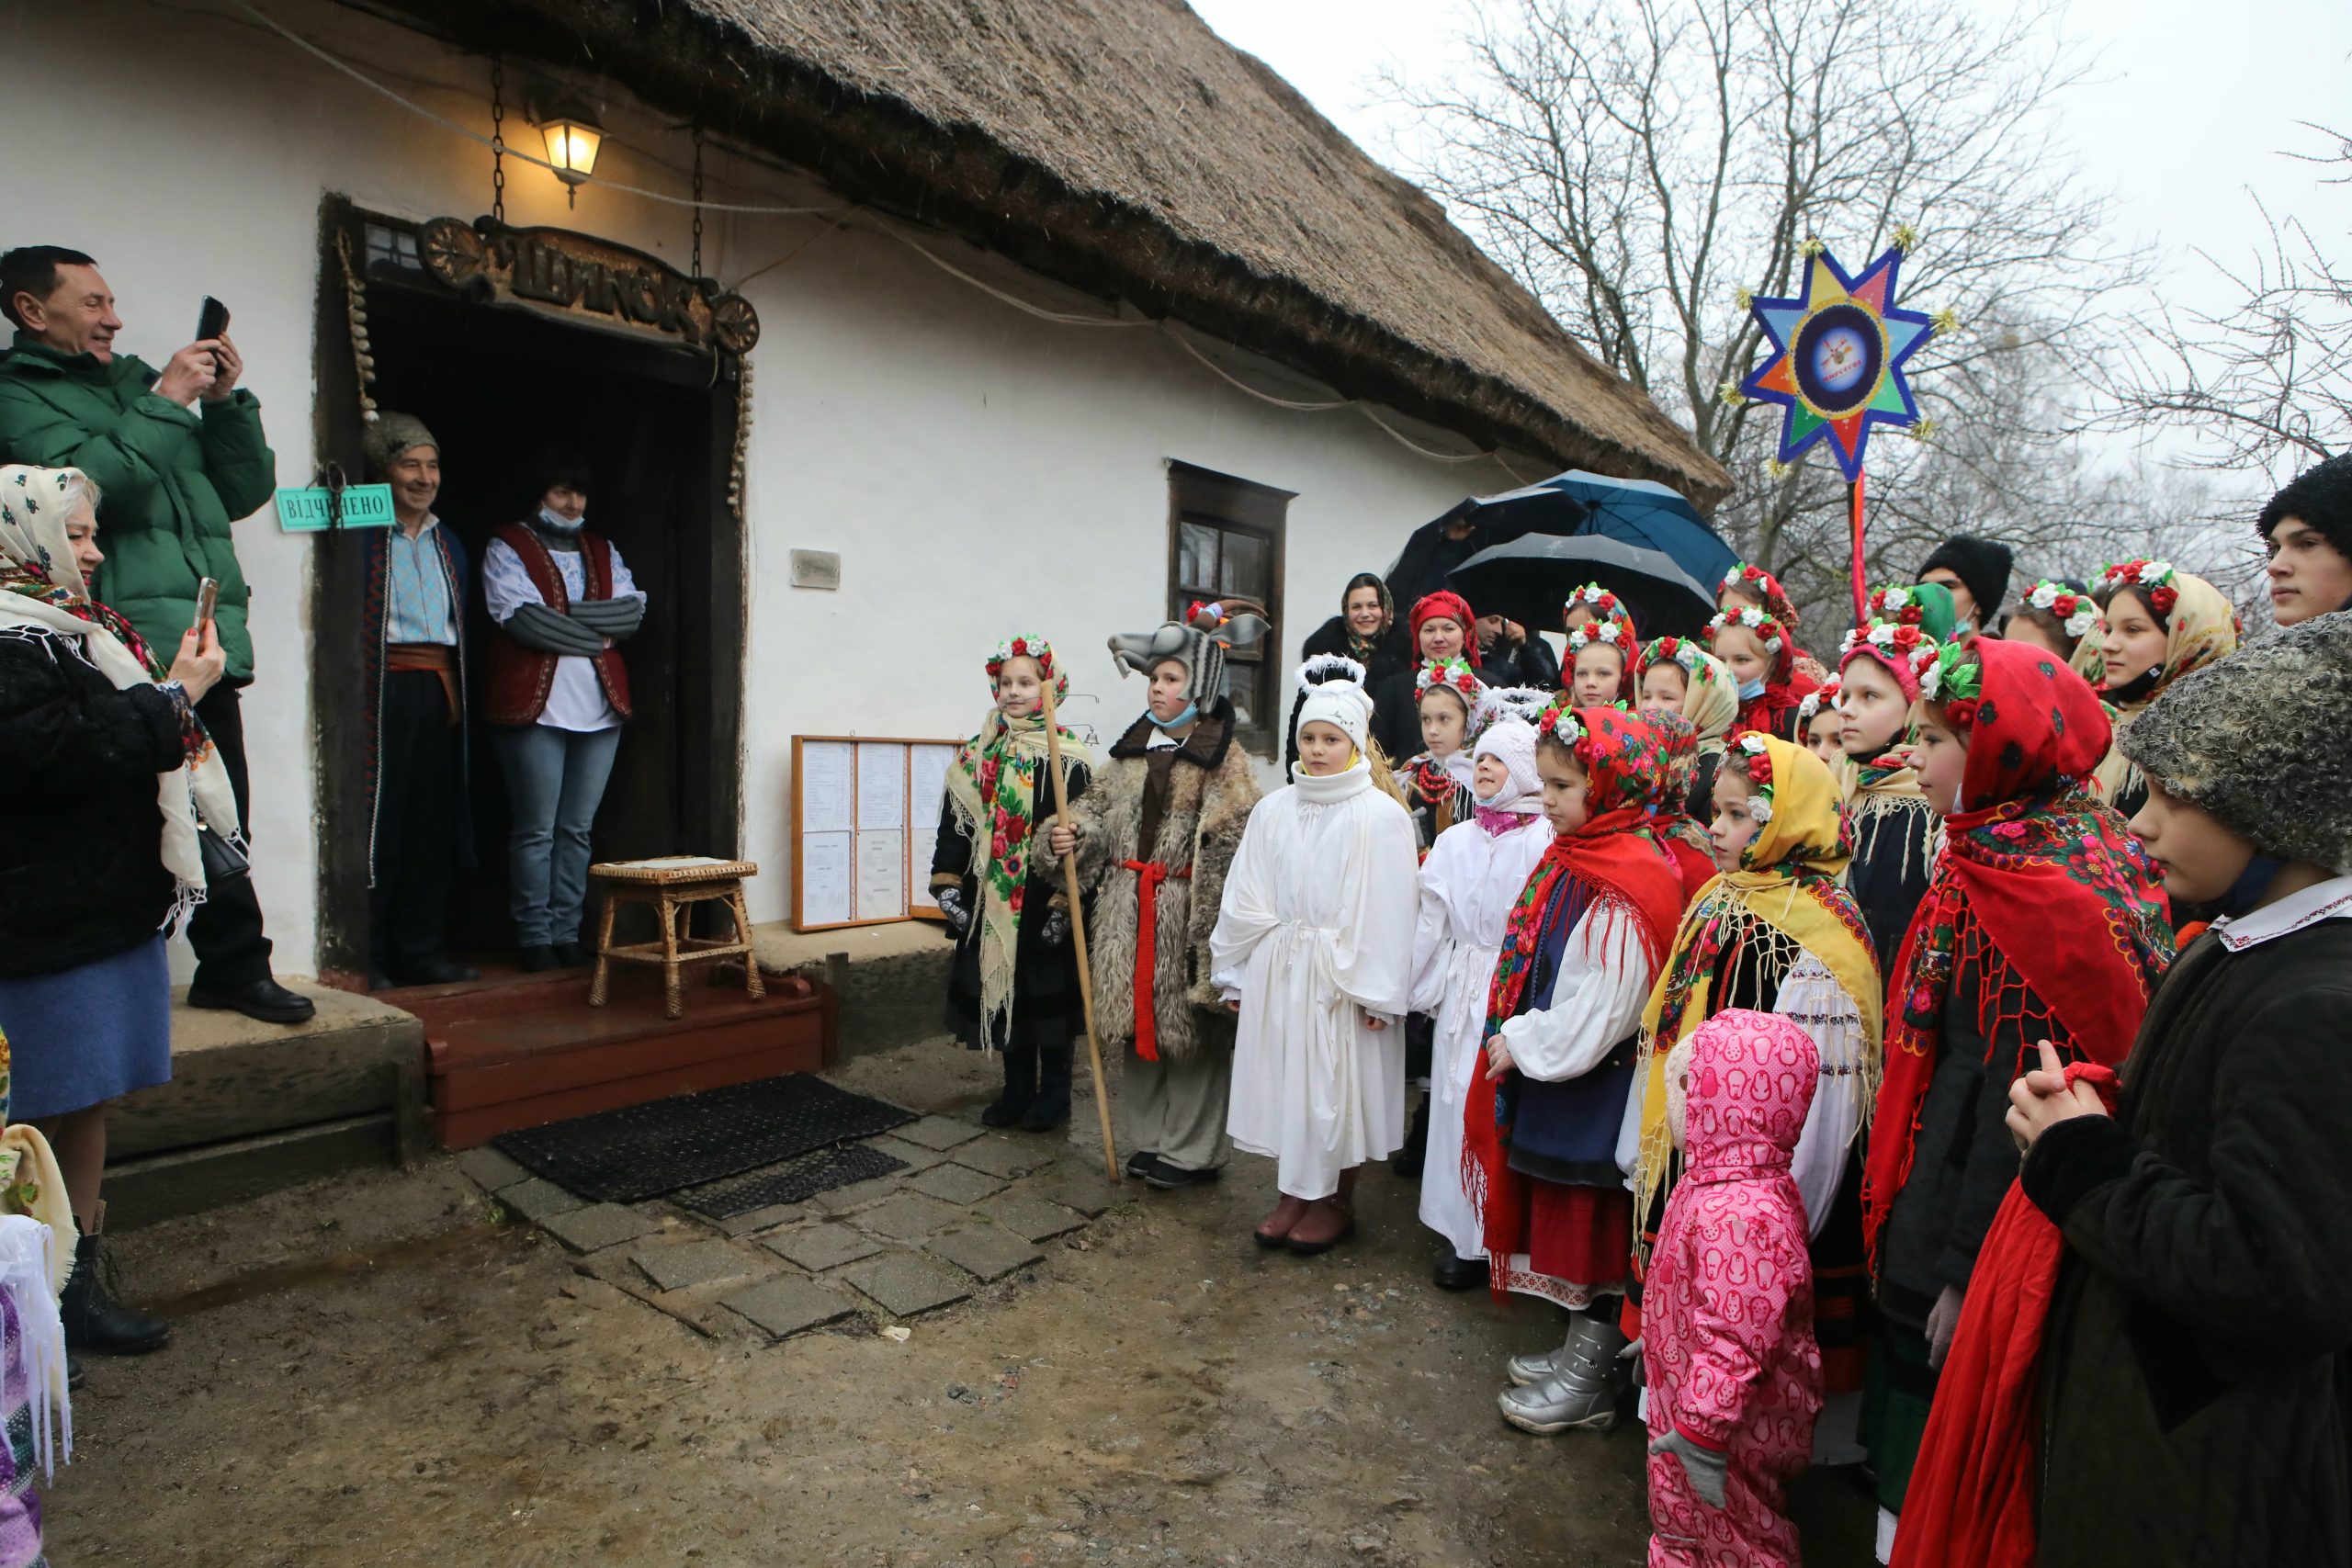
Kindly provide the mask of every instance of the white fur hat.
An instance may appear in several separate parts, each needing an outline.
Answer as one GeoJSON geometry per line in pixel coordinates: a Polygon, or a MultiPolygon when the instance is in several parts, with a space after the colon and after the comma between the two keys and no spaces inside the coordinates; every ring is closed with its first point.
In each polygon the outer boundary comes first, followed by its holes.
{"type": "Polygon", "coordinates": [[[1349,737],[1359,752],[1367,750],[1369,728],[1374,709],[1373,699],[1363,688],[1364,668],[1355,661],[1338,655],[1322,655],[1309,660],[1298,671],[1297,682],[1303,697],[1296,721],[1299,731],[1311,720],[1331,724],[1349,737]]]}

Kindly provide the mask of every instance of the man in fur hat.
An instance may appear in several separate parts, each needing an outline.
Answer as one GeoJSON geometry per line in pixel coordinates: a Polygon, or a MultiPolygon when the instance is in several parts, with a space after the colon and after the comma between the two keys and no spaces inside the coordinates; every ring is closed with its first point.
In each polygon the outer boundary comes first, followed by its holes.
{"type": "Polygon", "coordinates": [[[438,442],[419,419],[387,411],[367,432],[370,469],[391,488],[396,525],[369,533],[365,548],[364,690],[368,711],[374,716],[364,769],[369,798],[370,987],[475,979],[476,972],[446,957],[444,937],[453,870],[471,855],[466,779],[464,621],[469,564],[461,541],[433,513],[441,480],[438,442]]]}
{"type": "Polygon", "coordinates": [[[1235,716],[1223,682],[1226,649],[1255,642],[1269,627],[1261,617],[1207,605],[1151,633],[1114,636],[1110,646],[1123,666],[1148,679],[1148,709],[1113,745],[1087,793],[1074,807],[1070,828],[1056,827],[1049,842],[1056,855],[1076,851],[1081,886],[1090,895],[1089,942],[1096,1025],[1102,1039],[1124,1041],[1122,1092],[1130,1153],[1125,1173],[1165,1190],[1215,1179],[1230,1156],[1226,1131],[1234,1026],[1212,985],[1209,945],[1227,875],[1258,793],[1245,752],[1234,743],[1235,716]]]}
{"type": "Polygon", "coordinates": [[[1916,579],[1918,583],[1939,583],[1951,592],[1962,637],[1984,633],[2007,598],[2014,555],[2006,544],[1961,534],[1946,539],[1924,562],[1916,579]]]}
{"type": "Polygon", "coordinates": [[[2305,469],[2275,495],[2259,514],[2256,526],[2265,547],[2269,593],[2277,624],[2289,627],[2324,614],[2352,607],[2352,454],[2339,454],[2305,469]]]}

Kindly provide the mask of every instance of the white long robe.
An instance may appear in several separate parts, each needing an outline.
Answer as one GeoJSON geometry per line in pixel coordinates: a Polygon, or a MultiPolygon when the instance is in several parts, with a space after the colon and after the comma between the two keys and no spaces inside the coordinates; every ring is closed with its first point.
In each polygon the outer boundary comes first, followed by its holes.
{"type": "Polygon", "coordinates": [[[1474,821],[1458,824],[1441,835],[1421,867],[1411,1010],[1434,1017],[1430,1094],[1430,1129],[1420,1189],[1419,1216],[1465,1260],[1484,1258],[1483,1218],[1464,1187],[1461,1166],[1466,1098],[1482,1072],[1484,1037],[1491,980],[1510,913],[1555,835],[1540,813],[1498,837],[1474,821]]]}
{"type": "Polygon", "coordinates": [[[1227,999],[1240,1002],[1227,1132],[1238,1148],[1277,1159],[1280,1190],[1311,1200],[1334,1194],[1340,1172],[1390,1154],[1403,1142],[1405,1112],[1403,1018],[1411,994],[1417,841],[1409,816],[1395,799],[1373,787],[1362,760],[1344,774],[1302,780],[1264,798],[1253,808],[1227,881],[1212,943],[1213,982],[1227,999]],[[1366,1027],[1366,1013],[1387,1021],[1381,1031],[1366,1027]]]}

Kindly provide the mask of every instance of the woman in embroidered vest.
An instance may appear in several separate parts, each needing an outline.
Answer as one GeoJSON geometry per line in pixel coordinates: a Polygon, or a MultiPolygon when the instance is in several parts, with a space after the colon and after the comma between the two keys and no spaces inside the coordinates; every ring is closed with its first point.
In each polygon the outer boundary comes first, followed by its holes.
{"type": "Polygon", "coordinates": [[[526,971],[584,966],[589,958],[579,943],[594,820],[613,764],[621,726],[632,714],[627,670],[617,645],[637,633],[646,603],[616,549],[584,525],[590,479],[584,464],[567,455],[544,466],[540,510],[533,519],[496,528],[483,558],[485,604],[493,621],[486,709],[511,801],[510,900],[526,971]]]}

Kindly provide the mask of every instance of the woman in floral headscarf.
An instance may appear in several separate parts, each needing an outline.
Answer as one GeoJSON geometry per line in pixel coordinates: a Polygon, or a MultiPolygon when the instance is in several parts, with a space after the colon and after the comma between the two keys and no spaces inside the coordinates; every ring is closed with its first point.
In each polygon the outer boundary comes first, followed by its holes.
{"type": "MultiPolygon", "coordinates": [[[[995,1049],[1003,1060],[1004,1091],[981,1115],[986,1124],[1043,1131],[1060,1125],[1069,1115],[1073,1038],[1083,1023],[1069,913],[1057,863],[1039,842],[1038,829],[1055,810],[1042,693],[1050,681],[1058,705],[1069,686],[1046,639],[1025,635],[1003,642],[986,663],[997,702],[978,732],[960,747],[948,770],[933,865],[932,888],[957,942],[948,991],[947,1024],[968,1048],[995,1049]]],[[[1084,793],[1092,761],[1091,752],[1067,729],[1059,731],[1064,788],[1071,801],[1084,793]]]]}
{"type": "Polygon", "coordinates": [[[2086,794],[2085,784],[2110,740],[2106,715],[2087,685],[2051,652],[1982,637],[1941,650],[1922,682],[1920,786],[1946,815],[1946,848],[1905,940],[1889,985],[1885,1063],[1864,1179],[1864,1229],[1878,1288],[1881,1330],[1871,1352],[1863,1422],[1883,1508],[1881,1541],[1891,1541],[1944,1355],[1957,1328],[1978,1252],[2018,1168],[2007,1121],[2007,1087],[2036,1062],[2036,1044],[2048,1041],[2065,1061],[2113,1066],[2123,1058],[2172,950],[2165,902],[2147,857],[2118,816],[2086,794]]]}
{"type": "MultiPolygon", "coordinates": [[[[2234,652],[2240,639],[2236,615],[2226,598],[2208,581],[2161,560],[2136,559],[2108,566],[2093,589],[2106,622],[2101,649],[2105,679],[2099,689],[2115,729],[2120,729],[2181,676],[2234,652]]],[[[2111,747],[2097,769],[2092,792],[2129,819],[2147,799],[2144,783],[2122,750],[2111,747]]]]}
{"type": "Polygon", "coordinates": [[[65,1332],[74,1348],[118,1354],[152,1350],[168,1339],[170,1324],[115,1302],[97,1261],[108,1104],[124,1094],[170,1079],[170,995],[164,936],[206,894],[199,823],[233,843],[239,821],[225,770],[194,716],[194,704],[221,675],[223,660],[209,621],[186,634],[168,672],[119,614],[88,598],[86,577],[105,558],[96,539],[97,489],[79,469],[0,468],[0,800],[16,829],[0,836],[0,1029],[13,1040],[16,1113],[45,1124],[81,1234],[75,1272],[63,1304],[65,1332]]]}

